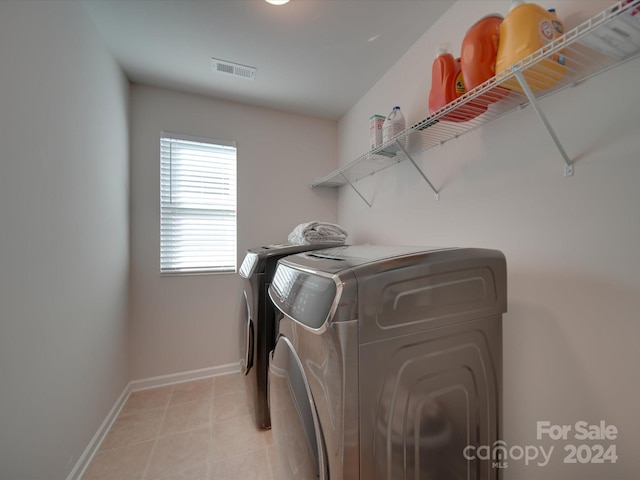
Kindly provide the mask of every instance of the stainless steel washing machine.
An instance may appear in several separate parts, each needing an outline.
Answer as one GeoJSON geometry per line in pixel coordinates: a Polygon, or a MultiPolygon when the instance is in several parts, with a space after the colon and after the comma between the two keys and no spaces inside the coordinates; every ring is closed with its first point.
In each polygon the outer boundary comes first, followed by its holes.
{"type": "Polygon", "coordinates": [[[506,310],[506,263],[502,252],[487,249],[348,246],[299,254],[280,260],[269,293],[280,313],[277,344],[270,360],[269,395],[275,455],[273,459],[278,479],[384,480],[413,479],[498,479],[501,473],[488,461],[464,458],[465,446],[491,445],[501,437],[502,381],[502,315],[506,310]]]}
{"type": "Polygon", "coordinates": [[[327,248],[328,244],[304,245],[281,244],[252,248],[248,250],[239,270],[240,276],[244,278],[244,287],[243,292],[246,306],[241,319],[241,369],[244,374],[254,378],[249,379],[250,393],[257,425],[261,428],[270,428],[267,392],[268,357],[275,344],[275,311],[268,295],[268,289],[272,279],[279,259],[291,254],[318,249],[327,248]]]}

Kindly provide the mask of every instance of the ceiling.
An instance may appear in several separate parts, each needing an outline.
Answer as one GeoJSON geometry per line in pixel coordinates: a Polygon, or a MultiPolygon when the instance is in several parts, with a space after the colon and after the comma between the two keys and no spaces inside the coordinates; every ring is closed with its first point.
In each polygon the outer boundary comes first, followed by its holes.
{"type": "Polygon", "coordinates": [[[274,6],[258,0],[82,0],[89,14],[116,59],[131,82],[160,86],[273,109],[337,120],[366,93],[456,0],[292,0],[284,6],[274,6]],[[258,68],[253,80],[216,72],[212,69],[212,58],[258,68]]]}

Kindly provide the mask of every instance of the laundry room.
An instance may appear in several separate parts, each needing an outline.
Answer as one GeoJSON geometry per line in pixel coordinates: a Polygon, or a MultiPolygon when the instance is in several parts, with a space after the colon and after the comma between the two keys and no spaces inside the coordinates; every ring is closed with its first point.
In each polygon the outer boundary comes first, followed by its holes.
{"type": "Polygon", "coordinates": [[[522,480],[639,479],[640,415],[637,411],[640,319],[640,188],[640,96],[631,90],[640,73],[640,0],[293,0],[278,6],[259,0],[0,0],[0,315],[0,480],[153,479],[344,479],[451,478],[522,480]],[[211,179],[224,170],[225,216],[214,217],[213,264],[186,269],[174,261],[183,249],[170,242],[182,221],[164,201],[174,165],[162,163],[186,145],[218,155],[211,179]],[[495,30],[490,72],[470,87],[465,61],[480,50],[469,47],[473,26],[495,30]],[[549,37],[515,59],[507,47],[509,36],[521,37],[534,13],[541,16],[530,36],[549,37]],[[394,112],[403,116],[399,130],[388,131],[394,112]],[[326,227],[324,240],[304,236],[326,227]],[[270,319],[263,333],[258,312],[270,319]]]}

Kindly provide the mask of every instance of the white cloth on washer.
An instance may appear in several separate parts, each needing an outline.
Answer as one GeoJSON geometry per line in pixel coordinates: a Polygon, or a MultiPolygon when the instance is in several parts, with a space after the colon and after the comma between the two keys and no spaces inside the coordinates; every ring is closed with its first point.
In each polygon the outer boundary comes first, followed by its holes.
{"type": "Polygon", "coordinates": [[[348,235],[347,232],[338,225],[324,222],[312,221],[314,222],[303,223],[294,228],[288,237],[288,241],[293,244],[302,245],[313,245],[326,243],[329,244],[343,245],[348,235]]]}

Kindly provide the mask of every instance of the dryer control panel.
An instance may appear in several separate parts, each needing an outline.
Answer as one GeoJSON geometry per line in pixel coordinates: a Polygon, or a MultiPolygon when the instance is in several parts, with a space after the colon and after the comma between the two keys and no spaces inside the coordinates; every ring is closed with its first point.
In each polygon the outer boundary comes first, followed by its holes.
{"type": "Polygon", "coordinates": [[[314,329],[319,329],[328,319],[338,301],[339,293],[336,283],[332,278],[312,274],[291,268],[285,265],[279,264],[269,291],[270,296],[277,308],[289,317],[305,326],[314,329]]]}

